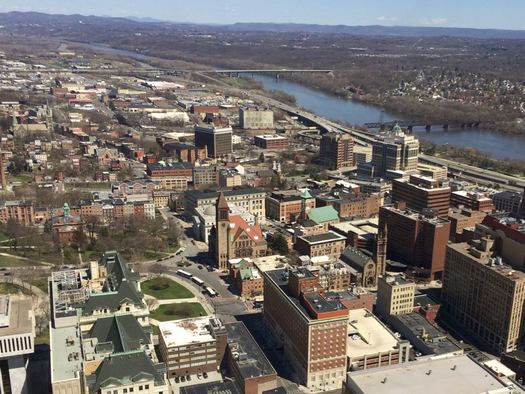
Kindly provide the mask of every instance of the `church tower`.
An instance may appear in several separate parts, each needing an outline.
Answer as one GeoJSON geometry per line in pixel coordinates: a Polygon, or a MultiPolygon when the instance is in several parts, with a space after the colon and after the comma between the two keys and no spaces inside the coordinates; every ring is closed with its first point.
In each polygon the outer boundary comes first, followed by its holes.
{"type": "Polygon", "coordinates": [[[227,264],[229,257],[229,207],[227,202],[223,193],[221,192],[217,200],[216,209],[215,240],[214,238],[215,245],[214,249],[215,257],[214,255],[216,267],[221,270],[227,269],[227,264]]]}
{"type": "Polygon", "coordinates": [[[377,279],[381,276],[385,275],[386,268],[387,252],[387,237],[388,229],[386,223],[384,229],[379,227],[378,233],[376,237],[373,259],[376,265],[376,275],[377,279]]]}

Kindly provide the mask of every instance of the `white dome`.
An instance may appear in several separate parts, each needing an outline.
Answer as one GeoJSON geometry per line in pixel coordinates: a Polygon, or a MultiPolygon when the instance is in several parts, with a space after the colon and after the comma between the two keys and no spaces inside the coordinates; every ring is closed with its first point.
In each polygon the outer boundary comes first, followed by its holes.
{"type": "Polygon", "coordinates": [[[205,208],[204,213],[206,215],[215,215],[216,211],[215,207],[213,205],[209,205],[209,206],[205,208]]]}

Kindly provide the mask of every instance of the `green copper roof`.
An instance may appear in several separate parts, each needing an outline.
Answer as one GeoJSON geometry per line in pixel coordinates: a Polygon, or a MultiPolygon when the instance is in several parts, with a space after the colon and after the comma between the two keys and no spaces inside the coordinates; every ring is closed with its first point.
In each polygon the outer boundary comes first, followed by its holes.
{"type": "Polygon", "coordinates": [[[314,208],[310,210],[307,214],[308,218],[313,221],[319,224],[325,223],[330,221],[339,220],[338,212],[331,206],[326,206],[324,207],[314,208]]]}
{"type": "Polygon", "coordinates": [[[309,192],[310,191],[306,190],[301,194],[301,198],[305,199],[309,199],[313,197],[312,196],[309,192]]]}

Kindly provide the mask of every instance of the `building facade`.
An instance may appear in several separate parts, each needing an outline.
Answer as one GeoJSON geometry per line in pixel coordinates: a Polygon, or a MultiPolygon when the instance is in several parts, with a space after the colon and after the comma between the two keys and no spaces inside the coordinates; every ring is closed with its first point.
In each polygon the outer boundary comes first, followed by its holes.
{"type": "Polygon", "coordinates": [[[320,293],[318,279],[305,268],[288,271],[283,269],[264,272],[264,316],[267,324],[277,341],[283,346],[285,357],[297,374],[300,384],[312,390],[328,390],[340,388],[347,369],[347,355],[348,323],[349,317],[348,310],[335,298],[331,298],[320,293]]]}
{"type": "Polygon", "coordinates": [[[206,124],[202,125],[196,125],[194,130],[195,138],[195,146],[202,148],[206,148],[209,156],[215,158],[226,156],[232,153],[232,129],[230,126],[224,127],[217,127],[212,124],[206,124]]]}
{"type": "Polygon", "coordinates": [[[523,323],[524,316],[525,286],[525,273],[514,270],[503,262],[501,258],[492,257],[493,240],[486,238],[469,243],[451,244],[447,246],[447,252],[442,293],[443,306],[441,310],[448,319],[478,341],[483,347],[496,354],[518,350],[523,350],[525,346],[525,331],[523,323]]]}
{"type": "Polygon", "coordinates": [[[351,136],[347,134],[333,132],[322,135],[320,145],[320,161],[322,164],[330,169],[336,170],[345,167],[351,167],[354,165],[353,148],[353,140],[351,136]]]}

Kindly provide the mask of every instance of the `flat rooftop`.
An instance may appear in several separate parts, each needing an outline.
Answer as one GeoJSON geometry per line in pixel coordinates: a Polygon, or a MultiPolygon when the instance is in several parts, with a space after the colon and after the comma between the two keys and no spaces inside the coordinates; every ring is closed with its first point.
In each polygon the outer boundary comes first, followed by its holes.
{"type": "MultiPolygon", "coordinates": [[[[331,293],[329,292],[322,294],[316,291],[302,293],[305,301],[314,313],[319,313],[341,311],[346,311],[347,309],[340,301],[340,296],[336,293],[331,293]]],[[[295,306],[308,321],[317,320],[317,318],[311,314],[299,299],[291,295],[288,283],[290,272],[286,269],[276,269],[278,270],[266,271],[265,274],[274,284],[280,288],[283,293],[287,296],[291,304],[295,306]]],[[[304,268],[301,268],[297,270],[300,276],[307,277],[314,277],[313,273],[304,268]]]]}
{"type": "Polygon", "coordinates": [[[433,394],[452,393],[456,394],[507,393],[523,393],[521,389],[507,387],[503,382],[489,373],[481,366],[467,356],[463,355],[454,357],[430,359],[370,369],[348,373],[347,385],[351,392],[373,394],[397,394],[418,393],[433,394]]]}
{"type": "Polygon", "coordinates": [[[350,358],[361,357],[365,355],[373,355],[379,353],[388,352],[395,349],[398,345],[398,340],[391,331],[386,328],[373,314],[366,309],[362,309],[350,310],[349,315],[347,353],[350,358]]]}
{"type": "Polygon", "coordinates": [[[253,137],[256,139],[260,139],[269,141],[274,140],[286,140],[288,139],[284,137],[279,135],[268,134],[266,135],[260,135],[253,137]]]}
{"type": "Polygon", "coordinates": [[[33,315],[32,302],[31,298],[25,298],[17,296],[9,296],[11,297],[2,296],[0,299],[0,337],[19,334],[29,333],[33,333],[33,315]]]}
{"type": "Polygon", "coordinates": [[[298,238],[300,238],[311,244],[315,244],[328,242],[341,241],[341,240],[345,241],[347,239],[341,235],[336,233],[333,231],[329,231],[324,233],[318,234],[308,235],[300,237],[298,238]]]}
{"type": "Polygon", "coordinates": [[[234,356],[238,355],[236,360],[240,373],[244,379],[248,379],[263,376],[276,375],[276,372],[264,353],[250,333],[243,322],[235,322],[224,325],[227,332],[227,339],[229,348],[234,356]]]}
{"type": "Polygon", "coordinates": [[[193,318],[172,321],[160,322],[158,326],[164,342],[168,348],[182,346],[191,344],[213,342],[215,339],[212,333],[212,323],[217,325],[219,327],[220,322],[218,319],[208,316],[203,317],[193,318]]]}
{"type": "Polygon", "coordinates": [[[510,266],[506,264],[501,261],[494,259],[486,255],[482,255],[478,257],[472,254],[470,250],[477,251],[473,246],[467,243],[458,243],[456,244],[450,244],[446,246],[464,255],[469,257],[473,261],[475,261],[487,268],[486,269],[494,271],[510,280],[525,280],[525,273],[519,270],[515,270],[510,266]]]}
{"type": "Polygon", "coordinates": [[[52,383],[67,380],[75,379],[77,371],[82,371],[82,353],[80,335],[79,329],[75,326],[70,327],[50,328],[51,366],[51,379],[52,383]]]}
{"type": "Polygon", "coordinates": [[[365,219],[346,222],[335,223],[330,225],[331,227],[344,233],[352,232],[360,236],[365,236],[369,234],[378,234],[378,226],[379,218],[372,218],[370,219],[365,219]]]}

